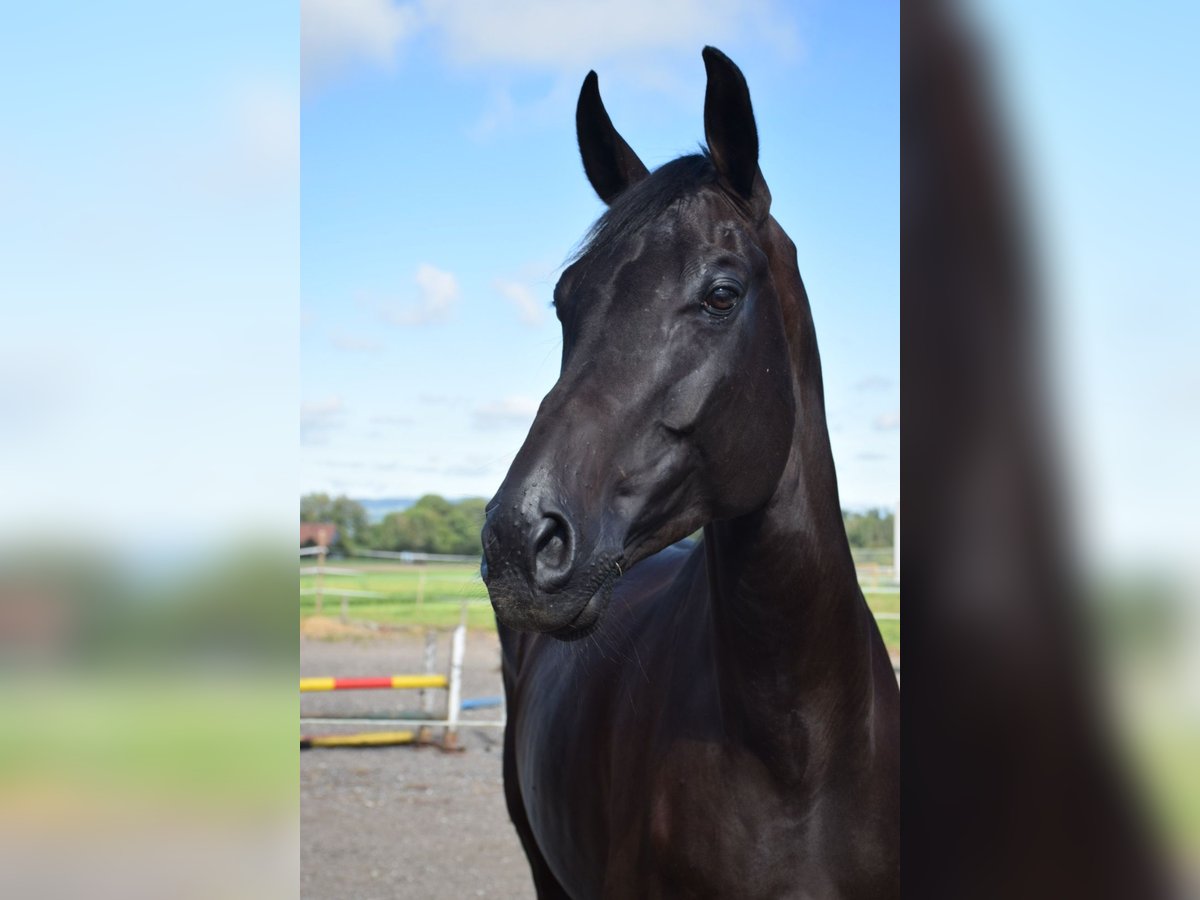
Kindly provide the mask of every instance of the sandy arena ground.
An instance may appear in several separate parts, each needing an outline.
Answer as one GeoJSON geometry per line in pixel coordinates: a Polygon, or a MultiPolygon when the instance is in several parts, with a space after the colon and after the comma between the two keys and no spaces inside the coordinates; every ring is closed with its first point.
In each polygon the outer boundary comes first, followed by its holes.
{"type": "MultiPolygon", "coordinates": [[[[301,751],[301,896],[310,900],[369,900],[373,898],[460,897],[526,898],[534,895],[527,864],[506,812],[502,790],[500,729],[462,729],[460,753],[445,753],[434,747],[348,748],[313,749],[301,751]]],[[[301,639],[301,674],[305,676],[371,676],[421,672],[423,637],[419,634],[353,637],[333,627],[305,627],[304,631],[337,636],[301,639]]],[[[416,691],[344,691],[301,695],[302,715],[349,714],[384,715],[419,708],[416,691]]],[[[468,635],[463,692],[465,698],[502,694],[497,636],[476,632],[468,635]]],[[[440,634],[436,670],[445,672],[449,658],[449,633],[440,634]]],[[[463,718],[496,719],[499,709],[466,712],[463,718]]],[[[365,730],[311,726],[305,733],[365,730]]]]}

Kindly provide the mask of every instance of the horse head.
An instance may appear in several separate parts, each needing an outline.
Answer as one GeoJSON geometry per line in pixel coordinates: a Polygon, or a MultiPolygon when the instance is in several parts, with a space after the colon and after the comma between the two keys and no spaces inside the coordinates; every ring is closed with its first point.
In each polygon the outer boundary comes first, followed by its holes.
{"type": "Polygon", "coordinates": [[[489,508],[483,533],[484,577],[499,621],[510,627],[572,640],[589,634],[604,613],[615,581],[632,566],[714,520],[736,518],[759,509],[769,500],[790,457],[796,416],[794,369],[787,335],[796,323],[784,280],[795,273],[795,249],[770,215],[770,194],[759,170],[757,131],[745,78],[729,59],[710,46],[703,53],[708,76],[704,114],[707,151],[675,160],[651,173],[614,128],[602,103],[594,71],[584,81],[577,108],[577,132],[584,167],[593,188],[608,205],[554,288],[554,305],[563,333],[561,376],[543,401],[529,433],[489,508]]]}

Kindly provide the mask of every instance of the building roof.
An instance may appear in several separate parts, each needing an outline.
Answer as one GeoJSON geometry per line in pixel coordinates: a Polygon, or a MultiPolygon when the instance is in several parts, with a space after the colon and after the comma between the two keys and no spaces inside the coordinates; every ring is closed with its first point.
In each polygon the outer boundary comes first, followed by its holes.
{"type": "Polygon", "coordinates": [[[322,545],[329,546],[337,541],[338,533],[337,525],[333,523],[307,522],[300,522],[300,547],[322,545]]]}

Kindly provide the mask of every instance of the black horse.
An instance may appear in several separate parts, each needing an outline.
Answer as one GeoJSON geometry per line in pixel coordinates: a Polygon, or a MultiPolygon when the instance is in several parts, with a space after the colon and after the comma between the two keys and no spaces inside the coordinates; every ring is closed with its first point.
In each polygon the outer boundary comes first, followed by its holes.
{"type": "Polygon", "coordinates": [[[746,81],[727,56],[706,47],[705,153],[679,158],[650,173],[613,127],[589,72],[576,107],[578,137],[587,178],[608,206],[557,285],[554,304],[564,332],[561,373],[486,515],[483,574],[499,621],[508,707],[504,768],[506,798],[541,897],[892,897],[899,892],[899,691],[885,647],[860,590],[844,529],[826,423],[817,343],[793,243],[770,214],[770,195],[758,167],[758,138],[746,81]],[[702,542],[679,543],[703,526],[702,542]]]}

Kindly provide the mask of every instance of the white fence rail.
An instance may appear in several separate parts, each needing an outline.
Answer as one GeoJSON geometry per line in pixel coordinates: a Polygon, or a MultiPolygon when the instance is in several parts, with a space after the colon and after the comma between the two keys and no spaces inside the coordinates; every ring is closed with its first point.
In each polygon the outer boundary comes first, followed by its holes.
{"type": "Polygon", "coordinates": [[[400,560],[404,562],[451,562],[478,563],[480,559],[479,555],[466,555],[440,554],[406,551],[384,551],[359,549],[353,552],[353,556],[362,557],[400,560]]]}

